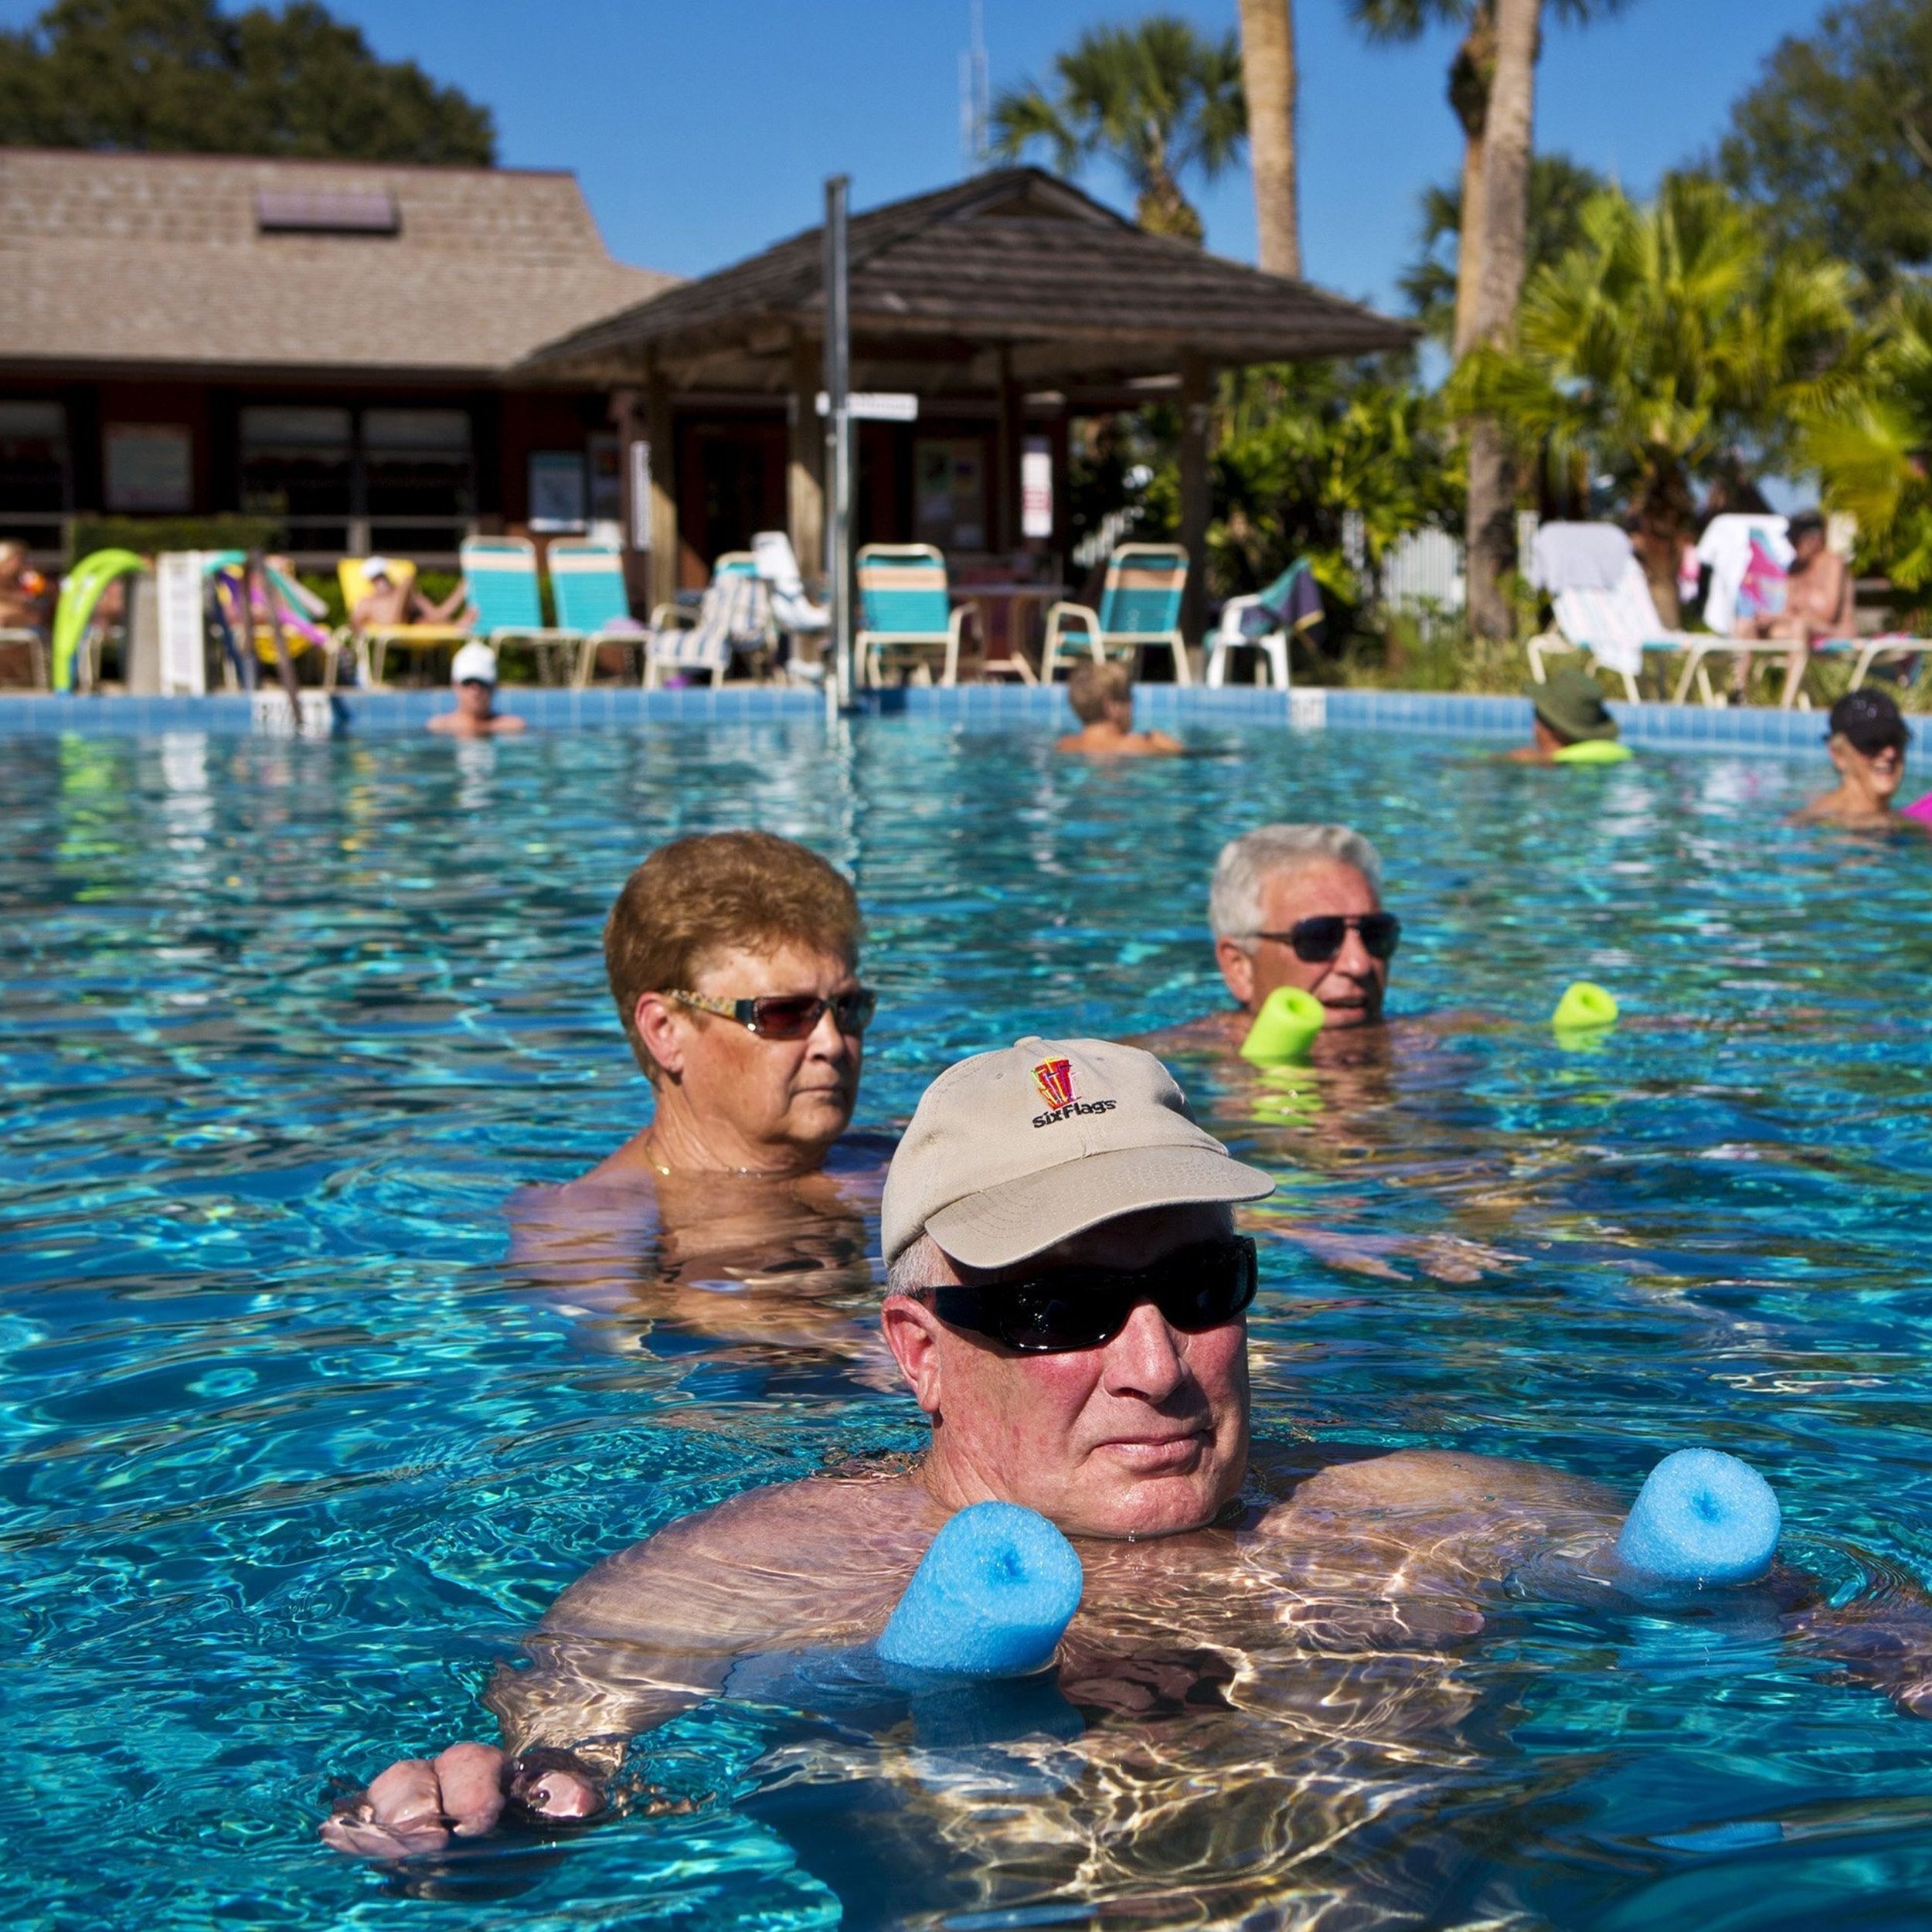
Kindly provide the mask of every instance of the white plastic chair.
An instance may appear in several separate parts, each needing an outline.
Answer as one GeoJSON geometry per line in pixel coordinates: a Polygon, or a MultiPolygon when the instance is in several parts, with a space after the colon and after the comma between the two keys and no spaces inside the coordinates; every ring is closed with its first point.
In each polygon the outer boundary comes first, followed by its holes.
{"type": "Polygon", "coordinates": [[[1260,636],[1243,635],[1240,621],[1243,613],[1259,607],[1263,600],[1260,593],[1230,598],[1223,607],[1217,628],[1209,637],[1209,653],[1206,672],[1206,685],[1213,689],[1225,685],[1230,654],[1237,648],[1253,648],[1261,654],[1261,662],[1267,666],[1274,686],[1284,691],[1291,688],[1289,639],[1286,631],[1278,628],[1260,636]]]}

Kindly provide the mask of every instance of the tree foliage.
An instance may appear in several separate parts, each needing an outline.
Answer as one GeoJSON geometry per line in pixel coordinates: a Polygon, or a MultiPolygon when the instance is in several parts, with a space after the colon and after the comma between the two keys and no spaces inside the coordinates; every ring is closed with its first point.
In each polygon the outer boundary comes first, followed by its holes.
{"type": "Polygon", "coordinates": [[[1768,58],[1761,81],[1735,104],[1718,165],[1733,187],[1764,204],[1772,234],[1781,241],[1814,246],[1852,262],[1881,285],[1901,271],[1932,265],[1932,0],[1856,0],[1827,11],[1813,35],[1785,38],[1768,58]]]}
{"type": "MultiPolygon", "coordinates": [[[[1400,277],[1399,287],[1410,309],[1433,338],[1447,346],[1453,336],[1457,287],[1456,257],[1461,226],[1461,196],[1458,188],[1437,185],[1425,189],[1422,196],[1421,253],[1400,277]]],[[[1528,213],[1528,257],[1530,273],[1561,257],[1581,239],[1581,209],[1608,185],[1597,171],[1559,153],[1534,156],[1532,162],[1528,213]]]]}
{"type": "Polygon", "coordinates": [[[1798,440],[1800,458],[1820,476],[1827,504],[1855,516],[1865,560],[1881,566],[1896,583],[1917,590],[1932,584],[1932,487],[1927,458],[1932,451],[1932,287],[1915,282],[1903,287],[1893,296],[1879,318],[1876,341],[1859,385],[1844,385],[1808,412],[1798,440]]]}
{"type": "Polygon", "coordinates": [[[226,153],[486,165],[495,159],[492,114],[453,88],[437,85],[415,63],[378,60],[355,26],[337,22],[315,0],[293,0],[279,13],[262,5],[229,16],[212,0],[56,0],[28,29],[0,34],[0,141],[53,147],[226,153]]]}
{"type": "Polygon", "coordinates": [[[1596,196],[1581,212],[1581,240],[1530,279],[1521,305],[1515,347],[1477,351],[1458,368],[1446,393],[1452,410],[1495,415],[1525,453],[1539,452],[1566,487],[1607,471],[1640,518],[1645,564],[1666,615],[1675,608],[1675,546],[1692,522],[1691,483],[1736,446],[1750,446],[1769,463],[1787,451],[1794,423],[1825,414],[1859,393],[1870,348],[1853,315],[1855,279],[1849,267],[1804,250],[1770,249],[1757,214],[1707,179],[1668,179],[1653,203],[1638,207],[1614,189],[1596,196]]]}
{"type": "Polygon", "coordinates": [[[991,110],[994,150],[1012,160],[1041,144],[1050,149],[1054,168],[1068,175],[1097,155],[1119,165],[1137,193],[1136,219],[1145,229],[1199,243],[1203,224],[1179,184],[1191,172],[1211,180],[1238,155],[1245,138],[1247,122],[1238,36],[1231,32],[1218,41],[1207,39],[1183,18],[1155,14],[1132,26],[1093,28],[1054,63],[1055,86],[1050,94],[1037,83],[1002,93],[991,110]]]}

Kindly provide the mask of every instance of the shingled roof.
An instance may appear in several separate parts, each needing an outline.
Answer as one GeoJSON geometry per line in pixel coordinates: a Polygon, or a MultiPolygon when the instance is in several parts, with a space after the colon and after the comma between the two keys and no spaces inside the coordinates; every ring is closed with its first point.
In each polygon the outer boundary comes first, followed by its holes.
{"type": "Polygon", "coordinates": [[[672,277],[619,264],[607,254],[573,176],[565,172],[0,148],[0,365],[18,369],[334,371],[495,377],[543,342],[665,288],[672,277]]]}
{"type": "MultiPolygon", "coordinates": [[[[1226,364],[1370,353],[1407,346],[1413,329],[1298,281],[1275,276],[1140,229],[1069,185],[1031,167],[1002,170],[853,216],[849,228],[854,385],[940,389],[985,387],[1004,351],[1012,375],[1026,383],[1121,381],[1171,372],[1183,352],[1226,364]]],[[[648,355],[678,388],[784,389],[790,385],[791,341],[822,332],[821,230],[813,230],[562,337],[529,357],[527,370],[609,383],[634,380],[648,355]]]]}

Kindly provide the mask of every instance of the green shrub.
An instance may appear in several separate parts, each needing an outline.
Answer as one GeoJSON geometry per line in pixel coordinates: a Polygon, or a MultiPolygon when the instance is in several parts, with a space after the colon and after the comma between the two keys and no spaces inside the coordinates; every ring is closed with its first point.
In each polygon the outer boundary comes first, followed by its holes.
{"type": "Polygon", "coordinates": [[[278,532],[279,523],[273,518],[226,513],[202,516],[141,517],[90,515],[75,517],[68,526],[69,556],[76,560],[104,548],[121,548],[151,556],[160,551],[265,549],[273,544],[278,532]]]}

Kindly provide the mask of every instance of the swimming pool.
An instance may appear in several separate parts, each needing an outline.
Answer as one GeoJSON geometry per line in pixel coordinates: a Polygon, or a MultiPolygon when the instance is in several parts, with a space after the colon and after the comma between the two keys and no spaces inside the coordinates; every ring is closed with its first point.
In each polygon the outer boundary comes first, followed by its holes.
{"type": "Polygon", "coordinates": [[[1209,1124],[1286,1182],[1265,1213],[1256,1432],[1281,1444],[1430,1444],[1541,1458],[1632,1486],[1664,1448],[1699,1439],[1751,1457],[1779,1486],[1794,1553],[1848,1597],[1932,1566],[1923,1272],[1932,1144],[1924,986],[1932,955],[1932,852],[1782,828],[1813,773],[1788,763],[1658,755],[1587,774],[1498,768],[1456,744],[1340,733],[1196,732],[1209,756],[1111,771],[1056,763],[1043,734],[878,719],[830,743],[815,723],[468,743],[71,740],[13,747],[0,773],[0,1021],[10,1124],[0,1257],[9,1726],[0,1899],[17,1925],[816,1925],[1235,1923],[1754,1927],[1910,1920],[1932,1879],[1932,1729],[1736,1622],[1507,1606],[1447,1665],[1271,1655],[1090,1730],[1086,1752],[925,1753],[906,1725],[814,1720],[774,1703],[712,1704],[651,1740],[651,1774],[698,1804],[547,1847],[511,1844],[400,1882],[317,1846],[326,1781],[480,1726],[476,1691],[549,1597],[594,1559],[672,1517],[755,1483],[918,1445],[918,1420],[866,1348],[865,1226],[815,1230],[796,1278],[665,1294],[654,1255],[607,1255],[562,1286],[505,1259],[505,1196],[577,1172],[638,1124],[644,1098],[600,987],[600,920],[627,868],[671,833],[750,820],[811,841],[858,878],[881,992],[859,1124],[889,1134],[938,1065],[1026,1030],[1132,1032],[1192,1015],[1214,999],[1201,921],[1206,868],[1224,836],[1270,817],[1346,817],[1380,843],[1406,930],[1392,1009],[1452,1016],[1377,1066],[1264,1096],[1206,1066],[1180,1070],[1209,1124]],[[1612,985],[1630,1019],[1600,1053],[1563,1053],[1539,1022],[1568,979],[1612,985]]]}

